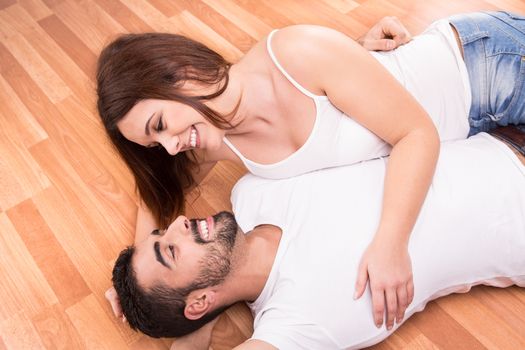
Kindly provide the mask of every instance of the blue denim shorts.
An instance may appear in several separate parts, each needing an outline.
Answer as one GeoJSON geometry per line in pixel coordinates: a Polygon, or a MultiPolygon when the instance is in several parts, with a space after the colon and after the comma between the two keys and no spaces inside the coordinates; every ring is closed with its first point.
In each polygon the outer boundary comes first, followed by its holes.
{"type": "Polygon", "coordinates": [[[500,125],[517,124],[525,124],[525,16],[506,12],[482,12],[453,16],[448,19],[457,31],[461,41],[470,82],[472,95],[472,102],[469,114],[470,131],[469,136],[483,131],[487,131],[500,125]]]}

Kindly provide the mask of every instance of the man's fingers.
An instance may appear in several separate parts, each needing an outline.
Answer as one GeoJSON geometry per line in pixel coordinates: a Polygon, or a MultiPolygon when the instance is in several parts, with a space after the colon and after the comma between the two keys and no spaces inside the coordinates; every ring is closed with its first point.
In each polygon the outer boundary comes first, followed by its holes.
{"type": "Polygon", "coordinates": [[[385,292],[387,307],[387,316],[386,325],[388,330],[392,329],[397,312],[398,301],[397,300],[397,294],[395,289],[390,289],[385,292]]]}
{"type": "MultiPolygon", "coordinates": [[[[123,315],[120,303],[118,296],[114,287],[110,287],[105,293],[105,298],[109,301],[112,308],[112,310],[114,314],[117,318],[123,318],[123,315]]],[[[125,319],[123,319],[123,322],[125,322],[125,319]]]]}
{"type": "Polygon", "coordinates": [[[411,36],[407,33],[401,33],[392,37],[395,42],[395,47],[398,47],[407,43],[411,40],[412,40],[411,36]]]}
{"type": "Polygon", "coordinates": [[[365,290],[368,277],[367,265],[365,263],[361,262],[358,269],[358,273],[355,288],[355,292],[353,297],[354,299],[355,300],[361,297],[363,294],[365,290]]]}
{"type": "Polygon", "coordinates": [[[403,285],[397,288],[397,297],[398,305],[396,318],[396,322],[399,323],[403,320],[405,311],[408,305],[408,296],[407,289],[406,285],[403,285]]]}
{"type": "Polygon", "coordinates": [[[368,39],[363,41],[362,46],[366,49],[370,51],[389,51],[393,49],[397,46],[396,41],[393,39],[368,39]]]}
{"type": "Polygon", "coordinates": [[[408,42],[412,39],[410,34],[408,31],[397,17],[385,17],[382,21],[382,27],[384,35],[391,38],[395,41],[395,48],[408,42]]]}
{"type": "Polygon", "coordinates": [[[379,288],[371,288],[373,309],[374,321],[377,328],[380,328],[383,324],[385,305],[385,297],[384,290],[379,288]]]}

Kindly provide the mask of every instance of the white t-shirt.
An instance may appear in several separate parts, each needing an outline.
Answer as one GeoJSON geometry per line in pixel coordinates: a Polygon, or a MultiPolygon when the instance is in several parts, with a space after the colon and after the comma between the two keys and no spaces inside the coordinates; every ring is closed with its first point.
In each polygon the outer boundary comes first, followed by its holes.
{"type": "MultiPolygon", "coordinates": [[[[254,315],[254,339],[262,340],[280,349],[330,349],[359,348],[379,342],[391,334],[384,327],[377,329],[374,324],[369,289],[357,302],[352,298],[360,257],[375,233],[380,217],[386,159],[378,159],[350,166],[323,170],[284,180],[269,180],[247,175],[240,180],[232,192],[232,203],[240,227],[246,232],[261,224],[274,224],[284,230],[270,275],[260,296],[250,306],[254,315]]],[[[415,290],[414,300],[407,310],[405,319],[424,308],[429,300],[454,292],[464,291],[479,283],[506,286],[515,283],[525,286],[525,168],[506,146],[483,132],[469,139],[443,144],[434,180],[410,239],[409,250],[412,261],[415,290]]]]}

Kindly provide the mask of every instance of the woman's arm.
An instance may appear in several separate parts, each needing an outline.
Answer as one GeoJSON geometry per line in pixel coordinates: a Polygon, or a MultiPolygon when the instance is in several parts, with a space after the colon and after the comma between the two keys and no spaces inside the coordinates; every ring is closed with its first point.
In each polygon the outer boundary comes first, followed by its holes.
{"type": "Polygon", "coordinates": [[[439,138],[434,124],[425,111],[403,86],[364,49],[344,34],[327,28],[312,26],[294,26],[280,31],[274,38],[273,45],[285,69],[311,91],[318,94],[326,94],[332,103],[343,112],[393,146],[387,168],[381,219],[375,236],[363,256],[356,286],[356,297],[361,297],[368,278],[371,288],[375,321],[378,326],[382,325],[386,299],[387,327],[393,326],[394,318],[401,320],[407,305],[411,302],[413,291],[411,265],[408,253],[408,240],[431,182],[439,152],[439,138]],[[309,57],[306,61],[296,57],[309,57]]]}

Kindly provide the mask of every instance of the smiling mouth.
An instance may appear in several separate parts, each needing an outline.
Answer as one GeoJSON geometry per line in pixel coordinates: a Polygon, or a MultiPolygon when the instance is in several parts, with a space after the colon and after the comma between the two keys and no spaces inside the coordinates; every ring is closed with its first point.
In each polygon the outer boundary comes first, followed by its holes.
{"type": "Polygon", "coordinates": [[[197,229],[200,237],[203,241],[208,242],[212,241],[214,238],[214,221],[212,217],[209,217],[203,220],[198,220],[196,223],[197,225],[197,229]]]}
{"type": "Polygon", "coordinates": [[[197,129],[196,128],[193,124],[191,127],[190,136],[190,140],[189,144],[191,147],[192,148],[198,148],[200,145],[200,141],[197,129]]]}

